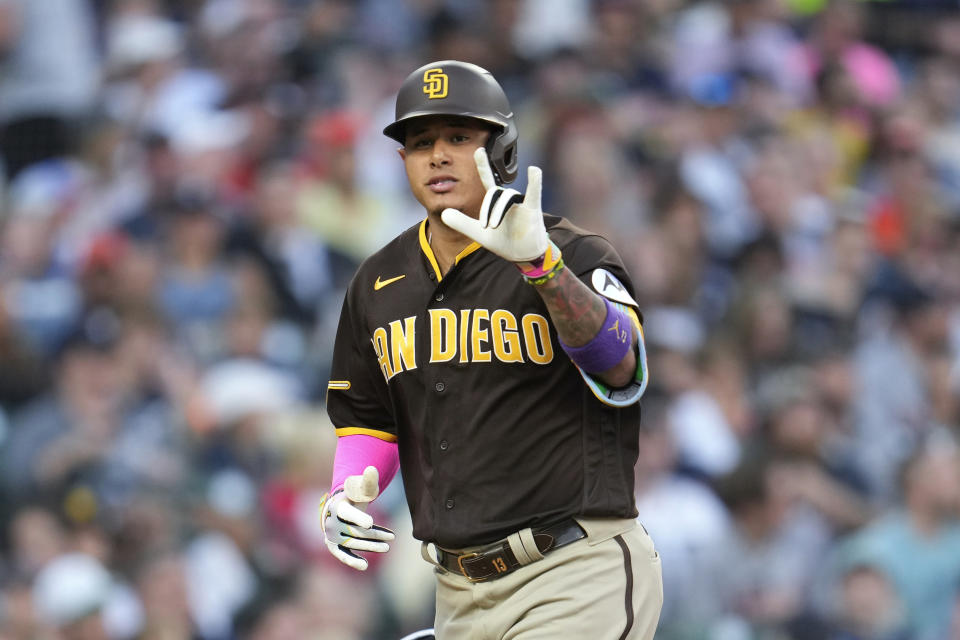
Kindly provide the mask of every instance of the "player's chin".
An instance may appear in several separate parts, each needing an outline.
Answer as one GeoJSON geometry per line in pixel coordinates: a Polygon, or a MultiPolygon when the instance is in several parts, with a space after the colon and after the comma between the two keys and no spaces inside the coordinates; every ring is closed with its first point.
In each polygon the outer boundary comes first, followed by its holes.
{"type": "Polygon", "coordinates": [[[430,194],[434,197],[429,198],[424,207],[433,215],[439,215],[445,209],[450,208],[463,211],[465,204],[464,198],[452,196],[452,194],[430,194]]]}

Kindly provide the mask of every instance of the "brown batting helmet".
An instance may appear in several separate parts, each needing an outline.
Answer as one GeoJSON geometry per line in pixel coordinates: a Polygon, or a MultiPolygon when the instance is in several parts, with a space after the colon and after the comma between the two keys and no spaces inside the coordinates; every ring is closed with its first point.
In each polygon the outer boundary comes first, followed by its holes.
{"type": "Polygon", "coordinates": [[[512,182],[516,178],[518,170],[517,144],[518,134],[513,112],[502,88],[488,71],[474,64],[451,60],[446,60],[427,64],[412,72],[402,84],[397,96],[395,121],[382,130],[384,134],[403,144],[408,121],[414,118],[431,115],[452,115],[473,118],[493,125],[495,131],[490,135],[486,147],[497,182],[501,184],[512,182]]]}

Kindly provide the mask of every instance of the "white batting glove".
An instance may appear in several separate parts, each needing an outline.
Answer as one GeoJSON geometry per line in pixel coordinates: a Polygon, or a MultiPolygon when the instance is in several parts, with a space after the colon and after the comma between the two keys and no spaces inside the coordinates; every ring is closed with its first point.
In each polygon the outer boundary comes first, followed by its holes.
{"type": "Polygon", "coordinates": [[[537,167],[531,166],[528,170],[528,187],[524,197],[516,190],[497,186],[489,162],[485,149],[481,147],[473,153],[476,166],[486,193],[480,209],[479,218],[475,219],[456,209],[449,208],[440,213],[444,224],[470,238],[494,253],[511,262],[520,263],[535,261],[546,253],[549,242],[541,208],[541,189],[542,171],[537,167]]]}
{"type": "Polygon", "coordinates": [[[389,551],[388,542],[396,537],[391,530],[374,524],[372,516],[365,512],[368,503],[377,497],[379,490],[378,470],[372,466],[367,466],[362,475],[350,476],[346,478],[343,490],[339,490],[325,499],[321,506],[321,520],[327,548],[333,556],[346,565],[361,571],[366,570],[368,566],[368,560],[354,552],[363,551],[382,553],[389,551]]]}

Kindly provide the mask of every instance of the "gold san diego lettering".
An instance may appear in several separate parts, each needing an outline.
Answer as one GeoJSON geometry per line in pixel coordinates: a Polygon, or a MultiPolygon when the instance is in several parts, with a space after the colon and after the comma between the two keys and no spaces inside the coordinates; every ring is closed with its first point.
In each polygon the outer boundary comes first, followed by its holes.
{"type": "MultiPolygon", "coordinates": [[[[548,364],[553,361],[554,354],[547,318],[539,314],[525,314],[519,320],[512,312],[502,309],[463,309],[458,312],[450,309],[434,308],[428,311],[429,363],[458,362],[468,364],[493,362],[548,364]]],[[[382,374],[388,381],[397,374],[417,368],[416,331],[416,316],[399,319],[374,330],[371,340],[382,374]]]]}
{"type": "Polygon", "coordinates": [[[373,333],[371,340],[382,372],[387,381],[394,375],[390,358],[390,352],[388,346],[387,331],[381,327],[376,329],[373,333]]]}
{"type": "Polygon", "coordinates": [[[402,329],[399,319],[390,323],[390,339],[392,347],[392,362],[395,376],[399,371],[416,369],[415,350],[415,328],[416,316],[404,318],[402,329]]]}
{"type": "Polygon", "coordinates": [[[472,362],[491,362],[491,354],[489,350],[484,350],[482,345],[488,341],[488,329],[480,326],[481,321],[489,322],[489,311],[485,309],[475,309],[473,313],[471,332],[472,362]]]}
{"type": "Polygon", "coordinates": [[[402,324],[400,320],[396,320],[389,323],[389,337],[386,329],[379,327],[373,333],[371,340],[381,370],[386,380],[389,380],[398,373],[416,368],[415,328],[416,322],[416,316],[411,316],[403,319],[402,324]]]}
{"type": "Polygon", "coordinates": [[[544,365],[552,361],[553,357],[552,344],[550,340],[548,321],[540,314],[525,314],[522,319],[522,326],[526,349],[528,356],[534,363],[544,365]]]}
{"type": "Polygon", "coordinates": [[[504,363],[523,362],[517,320],[510,312],[500,309],[494,311],[491,318],[492,342],[496,358],[504,363]]]}
{"type": "Polygon", "coordinates": [[[468,348],[469,328],[469,321],[471,310],[467,309],[460,310],[460,363],[465,363],[469,362],[468,348]]]}
{"type": "Polygon", "coordinates": [[[457,317],[455,312],[449,309],[429,309],[430,321],[431,345],[431,363],[447,362],[453,359],[457,352],[457,317]]]}

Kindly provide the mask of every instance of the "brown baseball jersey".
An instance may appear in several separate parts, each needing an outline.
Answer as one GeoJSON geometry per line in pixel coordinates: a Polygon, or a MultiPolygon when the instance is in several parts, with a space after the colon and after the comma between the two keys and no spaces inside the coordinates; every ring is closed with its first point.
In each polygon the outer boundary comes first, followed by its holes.
{"type": "Polygon", "coordinates": [[[488,543],[526,527],[551,523],[572,516],[636,518],[633,469],[637,457],[640,410],[637,402],[646,384],[646,359],[631,284],[621,260],[608,241],[557,217],[544,215],[550,237],[561,249],[565,264],[590,287],[630,312],[638,329],[637,376],[625,389],[611,390],[578,369],[561,349],[547,310],[537,291],[523,280],[515,266],[474,243],[461,252],[449,272],[442,276],[428,241],[426,220],[407,230],[361,265],[347,292],[338,329],[326,406],[338,435],[365,434],[398,443],[402,476],[416,537],[450,549],[488,543]]]}

